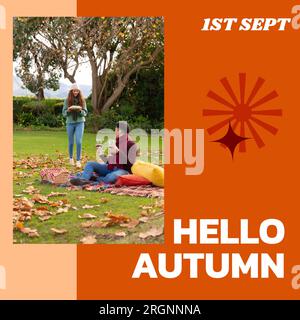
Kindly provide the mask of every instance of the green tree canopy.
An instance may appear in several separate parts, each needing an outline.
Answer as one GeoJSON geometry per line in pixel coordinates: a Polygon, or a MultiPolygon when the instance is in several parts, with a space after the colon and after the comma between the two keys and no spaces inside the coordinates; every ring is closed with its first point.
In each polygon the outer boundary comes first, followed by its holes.
{"type": "Polygon", "coordinates": [[[100,114],[110,108],[118,99],[128,84],[131,77],[142,69],[151,68],[158,64],[163,62],[163,47],[164,43],[163,18],[159,17],[116,17],[90,18],[45,17],[41,18],[15,18],[14,39],[14,59],[19,58],[21,62],[18,67],[18,72],[27,88],[34,82],[40,87],[47,88],[54,87],[60,74],[75,83],[75,76],[80,64],[86,63],[90,65],[92,76],[92,103],[95,114],[100,114]],[[40,67],[36,66],[36,59],[40,67]],[[52,82],[46,81],[52,78],[52,82]]]}

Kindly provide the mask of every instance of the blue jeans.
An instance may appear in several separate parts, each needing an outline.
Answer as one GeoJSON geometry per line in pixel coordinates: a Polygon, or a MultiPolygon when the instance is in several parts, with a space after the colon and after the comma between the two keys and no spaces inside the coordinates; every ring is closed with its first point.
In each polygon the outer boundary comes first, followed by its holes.
{"type": "Polygon", "coordinates": [[[88,180],[92,177],[93,173],[94,172],[100,176],[96,179],[100,182],[109,183],[115,183],[117,179],[119,176],[129,174],[129,172],[125,170],[116,168],[112,169],[114,170],[109,170],[107,164],[95,162],[87,162],[87,163],[82,174],[81,173],[81,178],[88,180]]]}
{"type": "Polygon", "coordinates": [[[71,160],[73,157],[74,137],[75,134],[76,144],[76,160],[80,162],[81,156],[82,145],[82,141],[84,130],[84,122],[79,122],[81,123],[71,123],[67,124],[68,144],[68,146],[69,156],[71,160]]]}

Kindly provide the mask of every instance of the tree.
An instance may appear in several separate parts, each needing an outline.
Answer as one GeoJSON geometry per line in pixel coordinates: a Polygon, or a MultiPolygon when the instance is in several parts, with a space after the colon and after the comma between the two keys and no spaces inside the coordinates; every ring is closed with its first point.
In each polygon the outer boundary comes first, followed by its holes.
{"type": "Polygon", "coordinates": [[[93,18],[86,24],[84,19],[80,20],[80,23],[83,27],[79,29],[83,40],[83,48],[87,55],[89,60],[92,72],[92,103],[95,114],[100,114],[110,108],[120,96],[127,85],[132,75],[144,68],[149,68],[159,56],[163,55],[163,19],[159,17],[128,17],[118,18],[93,18]],[[111,87],[111,81],[115,82],[111,87]]]}
{"type": "MultiPolygon", "coordinates": [[[[106,111],[116,102],[128,84],[132,75],[145,68],[151,68],[157,59],[163,57],[163,45],[164,41],[163,30],[163,17],[120,17],[98,18],[49,18],[21,18],[25,25],[21,31],[29,46],[41,51],[44,59],[40,62],[42,71],[46,74],[62,72],[64,77],[75,83],[76,73],[80,64],[89,63],[92,75],[92,106],[96,115],[106,111]]],[[[16,45],[16,52],[19,57],[24,57],[22,46],[16,45]]],[[[28,79],[30,73],[28,65],[24,65],[21,69],[26,71],[28,79]]],[[[16,35],[16,40],[23,39],[21,35],[16,35]]],[[[29,56],[25,54],[26,59],[30,60],[29,56]]],[[[41,81],[43,85],[47,85],[45,81],[41,81]]]]}
{"type": "Polygon", "coordinates": [[[125,109],[129,110],[129,113],[132,113],[134,117],[141,115],[149,119],[153,128],[163,122],[164,114],[164,70],[162,61],[157,60],[157,64],[150,69],[144,69],[138,72],[130,81],[130,82],[114,106],[114,108],[119,108],[121,111],[125,109]]]}
{"type": "Polygon", "coordinates": [[[16,70],[17,75],[21,78],[24,86],[33,93],[34,93],[39,100],[44,99],[44,89],[48,89],[57,90],[59,87],[59,80],[61,76],[60,72],[57,69],[54,62],[53,57],[44,47],[44,46],[34,40],[36,33],[36,27],[39,22],[36,18],[15,18],[14,21],[14,54],[13,52],[14,60],[18,60],[18,66],[16,70]]]}
{"type": "Polygon", "coordinates": [[[70,17],[44,17],[39,19],[39,25],[33,38],[35,43],[43,47],[49,57],[52,61],[52,65],[59,69],[63,74],[64,78],[68,79],[71,83],[75,83],[75,76],[79,66],[83,62],[79,62],[82,51],[82,42],[78,37],[78,29],[77,31],[78,21],[82,18],[70,17]]]}

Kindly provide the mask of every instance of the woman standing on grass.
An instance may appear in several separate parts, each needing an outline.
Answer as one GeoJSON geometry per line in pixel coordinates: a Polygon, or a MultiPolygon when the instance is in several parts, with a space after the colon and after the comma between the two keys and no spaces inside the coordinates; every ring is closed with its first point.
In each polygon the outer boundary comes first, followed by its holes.
{"type": "Polygon", "coordinates": [[[66,123],[68,138],[68,147],[70,163],[72,165],[74,165],[73,153],[74,139],[74,135],[76,140],[76,167],[81,168],[81,159],[82,141],[84,130],[85,117],[88,113],[85,100],[82,93],[77,85],[78,84],[72,84],[69,91],[67,99],[65,99],[63,108],[62,113],[66,119],[66,123]]]}

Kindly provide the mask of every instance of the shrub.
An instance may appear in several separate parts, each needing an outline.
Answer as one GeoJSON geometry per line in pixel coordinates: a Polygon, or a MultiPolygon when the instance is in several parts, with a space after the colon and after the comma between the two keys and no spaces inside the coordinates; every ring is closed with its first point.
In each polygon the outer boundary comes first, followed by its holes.
{"type": "Polygon", "coordinates": [[[93,109],[92,104],[90,99],[86,99],[86,103],[89,114],[90,113],[94,112],[93,111],[93,109]]]}
{"type": "Polygon", "coordinates": [[[150,131],[152,127],[152,124],[150,120],[146,117],[142,115],[140,115],[129,121],[128,121],[130,128],[134,129],[135,128],[139,128],[143,129],[147,131],[150,131]]]}
{"type": "Polygon", "coordinates": [[[64,101],[62,101],[55,103],[53,106],[53,111],[55,115],[60,115],[62,114],[62,110],[64,105],[64,101]]]}
{"type": "Polygon", "coordinates": [[[143,130],[150,131],[153,127],[152,121],[145,116],[141,115],[136,115],[131,112],[127,113],[118,111],[120,109],[112,109],[105,112],[101,115],[90,115],[86,121],[86,125],[87,129],[95,132],[100,129],[106,128],[110,129],[114,129],[116,125],[119,121],[127,121],[131,129],[138,128],[145,129],[143,130]]]}
{"type": "Polygon", "coordinates": [[[121,115],[117,114],[115,110],[111,109],[101,115],[97,115],[91,114],[87,117],[86,122],[86,128],[95,132],[100,129],[106,128],[113,129],[115,128],[115,124],[119,121],[124,120],[121,115]]]}
{"type": "Polygon", "coordinates": [[[63,115],[56,116],[55,114],[49,113],[44,113],[44,114],[40,116],[37,120],[37,125],[40,126],[51,127],[49,128],[62,127],[64,124],[64,120],[62,116],[63,115]]]}
{"type": "Polygon", "coordinates": [[[34,98],[28,97],[14,97],[13,103],[14,119],[14,124],[18,126],[25,127],[48,127],[52,128],[56,127],[58,128],[64,126],[64,120],[61,113],[62,109],[63,101],[62,99],[47,99],[39,101],[34,98]]]}
{"type": "MultiPolygon", "coordinates": [[[[64,101],[63,99],[47,99],[39,101],[34,98],[26,97],[14,97],[13,104],[14,125],[22,127],[39,127],[60,128],[65,125],[65,120],[62,115],[62,112],[64,101]]],[[[87,98],[86,102],[89,113],[86,119],[86,127],[88,131],[96,132],[97,130],[105,128],[114,129],[117,122],[122,121],[127,121],[132,129],[136,128],[140,128],[148,131],[152,128],[162,129],[164,126],[163,117],[159,118],[149,116],[146,114],[142,114],[136,110],[136,107],[129,102],[124,100],[119,103],[117,103],[109,110],[100,115],[94,114],[92,109],[91,100],[87,98]]]]}
{"type": "Polygon", "coordinates": [[[32,113],[24,112],[23,112],[18,115],[18,124],[23,127],[27,127],[31,125],[36,125],[36,118],[32,113]]]}
{"type": "Polygon", "coordinates": [[[27,103],[33,99],[32,97],[25,97],[21,96],[19,97],[13,97],[13,119],[14,123],[16,123],[18,122],[18,118],[19,116],[22,112],[22,106],[26,103],[27,103]]]}

